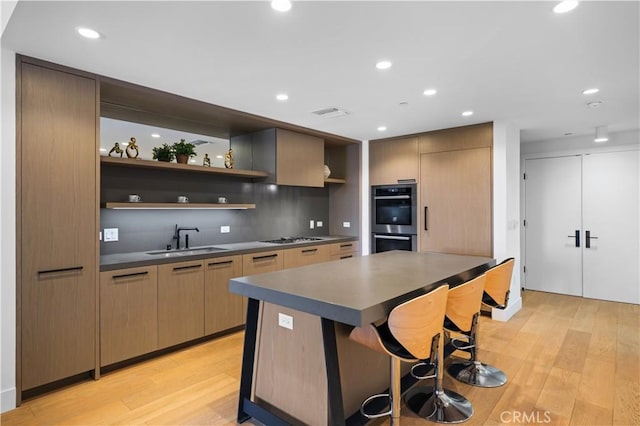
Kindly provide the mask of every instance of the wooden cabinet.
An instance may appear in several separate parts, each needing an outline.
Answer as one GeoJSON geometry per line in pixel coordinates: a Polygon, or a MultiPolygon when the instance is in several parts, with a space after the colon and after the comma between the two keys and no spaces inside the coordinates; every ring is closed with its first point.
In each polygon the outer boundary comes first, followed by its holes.
{"type": "Polygon", "coordinates": [[[17,146],[17,187],[18,335],[18,392],[97,368],[96,342],[96,290],[98,278],[97,231],[98,200],[97,195],[97,84],[95,79],[56,69],[21,58],[18,63],[17,146]]]}
{"type": "Polygon", "coordinates": [[[420,250],[492,257],[492,123],[478,125],[429,133],[421,136],[421,150],[427,151],[420,156],[420,193],[421,207],[419,215],[420,227],[420,250]]]}
{"type": "Polygon", "coordinates": [[[376,141],[371,142],[369,146],[369,177],[371,185],[395,184],[404,180],[411,180],[418,181],[419,173],[418,136],[399,139],[376,141]]]}
{"type": "Polygon", "coordinates": [[[158,294],[157,265],[138,268],[131,268],[100,273],[100,365],[104,366],[151,352],[158,349],[158,294]]]}
{"type": "Polygon", "coordinates": [[[236,154],[236,167],[265,171],[270,175],[264,182],[280,185],[315,187],[324,187],[324,142],[322,138],[303,134],[282,129],[273,128],[250,134],[233,137],[230,141],[230,146],[236,154]]]}
{"type": "Polygon", "coordinates": [[[205,335],[211,334],[226,330],[244,324],[243,297],[230,293],[229,288],[229,279],[243,275],[242,270],[242,256],[238,255],[232,256],[209,259],[205,261],[205,285],[204,289],[205,311],[205,335]]]}
{"type": "Polygon", "coordinates": [[[284,269],[294,268],[296,267],[330,261],[330,245],[324,245],[311,246],[294,248],[283,250],[283,265],[284,269]]]}
{"type": "Polygon", "coordinates": [[[160,349],[164,348],[204,336],[204,266],[202,261],[186,261],[184,262],[167,264],[158,266],[158,340],[160,349]]]}
{"type": "Polygon", "coordinates": [[[283,255],[283,250],[276,250],[272,251],[246,254],[242,256],[243,268],[243,275],[245,276],[282,270],[284,268],[283,255]]]}
{"type": "Polygon", "coordinates": [[[330,260],[337,260],[360,256],[360,241],[349,241],[347,242],[335,243],[330,245],[330,260]]]}

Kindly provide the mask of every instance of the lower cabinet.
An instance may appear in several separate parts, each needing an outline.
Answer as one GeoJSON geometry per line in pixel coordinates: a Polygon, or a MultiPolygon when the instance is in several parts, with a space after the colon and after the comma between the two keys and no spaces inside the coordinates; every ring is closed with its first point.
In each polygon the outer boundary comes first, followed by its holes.
{"type": "Polygon", "coordinates": [[[154,351],[158,348],[158,313],[157,298],[158,294],[157,265],[146,267],[125,269],[100,273],[100,365],[105,366],[154,351]]]}
{"type": "Polygon", "coordinates": [[[205,260],[204,287],[204,299],[205,303],[204,314],[204,329],[205,335],[211,334],[226,330],[243,324],[244,320],[243,297],[234,294],[229,291],[229,280],[243,275],[242,262],[242,255],[223,257],[205,260]]]}
{"type": "Polygon", "coordinates": [[[294,268],[296,267],[318,263],[326,262],[330,260],[330,245],[319,245],[317,246],[310,246],[283,250],[283,265],[284,269],[294,268]]]}
{"type": "Polygon", "coordinates": [[[158,343],[160,349],[168,347],[204,336],[204,281],[205,273],[202,261],[188,261],[158,266],[158,343]]]}
{"type": "Polygon", "coordinates": [[[360,245],[359,241],[348,241],[350,242],[335,243],[330,245],[330,260],[337,260],[349,258],[361,255],[360,254],[360,245]]]}

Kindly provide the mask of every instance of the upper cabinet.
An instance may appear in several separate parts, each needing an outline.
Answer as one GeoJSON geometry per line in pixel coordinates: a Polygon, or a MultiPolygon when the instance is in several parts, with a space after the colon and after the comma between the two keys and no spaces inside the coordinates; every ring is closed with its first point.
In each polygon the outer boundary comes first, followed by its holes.
{"type": "Polygon", "coordinates": [[[414,136],[406,138],[380,141],[370,143],[369,150],[370,184],[374,185],[395,184],[399,182],[411,180],[417,182],[419,175],[418,137],[414,136]]]}
{"type": "Polygon", "coordinates": [[[324,187],[324,142],[321,138],[278,128],[274,128],[254,133],[231,138],[230,146],[235,153],[236,165],[241,168],[266,171],[269,175],[265,182],[280,185],[315,187],[324,187]]]}

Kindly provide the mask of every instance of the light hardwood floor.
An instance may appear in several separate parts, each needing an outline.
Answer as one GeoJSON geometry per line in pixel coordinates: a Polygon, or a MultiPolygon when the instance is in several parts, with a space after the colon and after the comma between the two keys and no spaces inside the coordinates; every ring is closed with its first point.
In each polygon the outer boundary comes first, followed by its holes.
{"type": "MultiPolygon", "coordinates": [[[[502,323],[482,318],[480,326],[480,359],[504,370],[510,381],[501,388],[483,389],[460,384],[445,375],[445,386],[466,396],[473,404],[476,413],[467,424],[478,425],[501,424],[640,425],[640,306],[526,291],[523,295],[523,309],[508,322],[502,323]]],[[[99,381],[87,381],[24,402],[22,406],[0,416],[1,425],[131,425],[135,424],[162,425],[192,424],[197,425],[220,425],[235,424],[235,419],[242,347],[242,332],[103,375],[99,381]]],[[[406,425],[429,424],[405,411],[401,421],[406,425]]]]}

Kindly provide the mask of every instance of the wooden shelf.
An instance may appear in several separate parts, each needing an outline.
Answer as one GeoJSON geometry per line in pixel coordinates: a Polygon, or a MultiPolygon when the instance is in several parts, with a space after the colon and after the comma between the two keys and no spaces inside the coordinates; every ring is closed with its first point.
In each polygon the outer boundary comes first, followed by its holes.
{"type": "Polygon", "coordinates": [[[342,184],[346,183],[346,181],[345,179],[337,178],[327,178],[324,180],[325,184],[342,184]]]}
{"type": "Polygon", "coordinates": [[[256,205],[254,204],[237,204],[205,203],[148,203],[142,202],[138,203],[126,202],[109,202],[101,204],[103,208],[112,209],[214,209],[227,210],[232,209],[236,210],[255,209],[256,205]]]}
{"type": "Polygon", "coordinates": [[[255,178],[263,178],[269,175],[265,172],[248,170],[234,169],[229,169],[217,167],[207,167],[196,165],[172,163],[149,160],[114,157],[102,156],[100,158],[101,164],[152,169],[204,173],[234,177],[255,178]]]}

